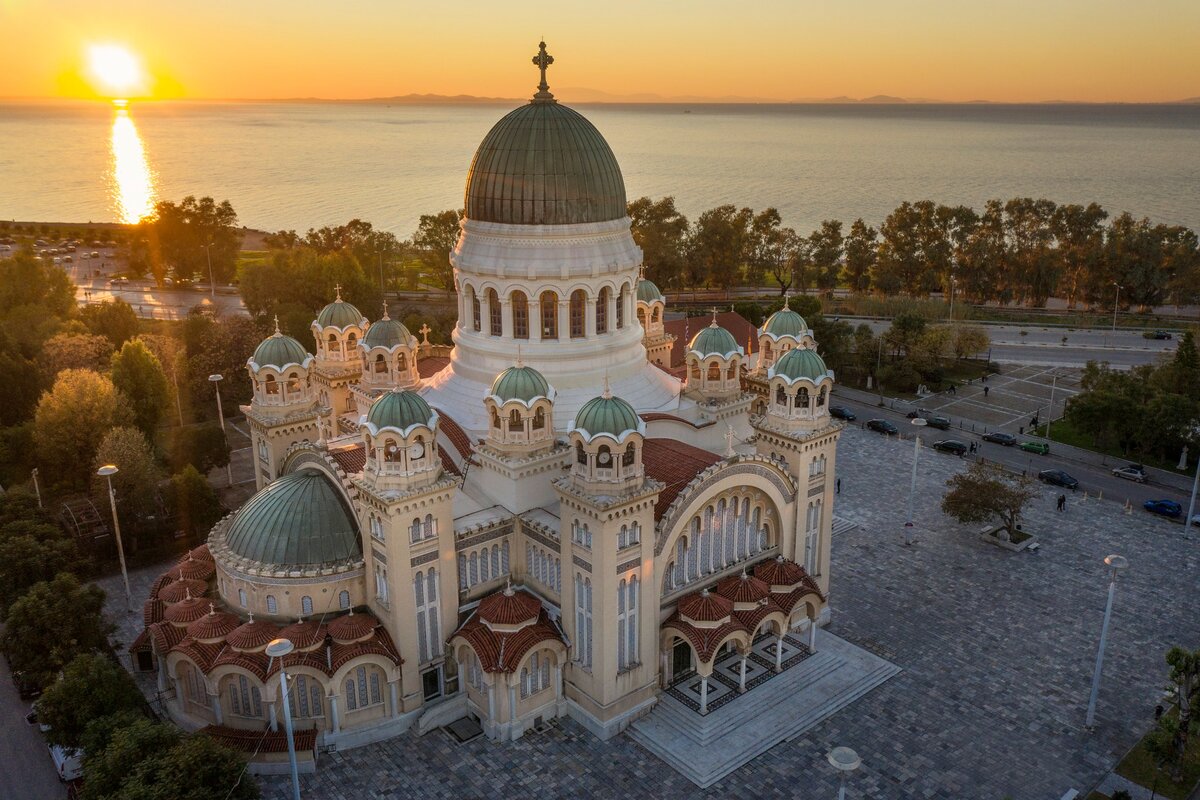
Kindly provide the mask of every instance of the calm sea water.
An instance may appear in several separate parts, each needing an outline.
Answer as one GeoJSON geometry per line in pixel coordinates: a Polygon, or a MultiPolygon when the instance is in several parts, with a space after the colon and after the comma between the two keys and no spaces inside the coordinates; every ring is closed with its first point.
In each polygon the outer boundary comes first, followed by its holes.
{"type": "MultiPolygon", "coordinates": [[[[980,206],[986,199],[1036,195],[1060,202],[1096,203],[1200,230],[1200,106],[690,106],[606,106],[579,106],[607,138],[622,165],[629,197],[672,195],[688,216],[722,203],[779,208],[786,223],[806,233],[825,218],[881,220],[901,200],[927,199],[980,206]]],[[[421,214],[461,206],[465,177],[476,145],[507,109],[501,106],[420,106],[166,103],[135,106],[123,113],[104,105],[0,104],[0,219],[104,221],[135,217],[156,199],[208,194],[232,202],[243,224],[264,229],[305,229],[359,217],[406,237],[421,214]]]]}

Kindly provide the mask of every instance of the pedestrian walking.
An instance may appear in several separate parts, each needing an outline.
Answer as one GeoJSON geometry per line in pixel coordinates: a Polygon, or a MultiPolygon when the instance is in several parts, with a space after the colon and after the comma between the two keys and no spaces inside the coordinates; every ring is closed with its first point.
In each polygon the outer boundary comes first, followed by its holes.
{"type": "Polygon", "coordinates": [[[949,394],[954,395],[956,395],[957,392],[955,384],[951,383],[949,387],[949,394]]]}
{"type": "Polygon", "coordinates": [[[835,494],[840,494],[841,479],[840,477],[835,480],[835,494]]]}
{"type": "Polygon", "coordinates": [[[985,398],[987,397],[989,393],[990,387],[985,385],[983,390],[985,398]]]}
{"type": "Polygon", "coordinates": [[[1065,512],[1066,508],[1066,502],[1067,500],[1065,494],[1060,494],[1057,501],[1057,510],[1060,512],[1065,512]]]}
{"type": "Polygon", "coordinates": [[[1019,429],[1019,436],[1023,436],[1024,432],[1024,426],[1020,426],[1019,429]]]}

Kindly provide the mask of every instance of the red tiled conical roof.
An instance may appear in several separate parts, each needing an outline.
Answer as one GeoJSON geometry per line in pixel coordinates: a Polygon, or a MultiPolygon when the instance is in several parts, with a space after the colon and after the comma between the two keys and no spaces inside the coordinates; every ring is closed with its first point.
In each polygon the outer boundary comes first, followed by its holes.
{"type": "Polygon", "coordinates": [[[241,626],[241,619],[234,614],[222,611],[216,611],[210,607],[210,612],[187,626],[187,634],[191,637],[198,640],[213,640],[223,638],[241,626]]]}
{"type": "Polygon", "coordinates": [[[352,610],[349,614],[338,617],[328,623],[328,631],[335,641],[345,643],[357,641],[371,635],[380,622],[371,614],[355,614],[352,610]]]}
{"type": "Polygon", "coordinates": [[[250,620],[242,624],[227,635],[226,642],[231,648],[242,651],[257,650],[264,647],[271,641],[279,637],[280,628],[272,623],[261,621],[255,621],[251,615],[250,620]]]}
{"type": "Polygon", "coordinates": [[[807,574],[803,567],[796,563],[781,556],[774,559],[761,562],[754,567],[754,576],[771,586],[794,586],[802,581],[807,574]]]}
{"type": "Polygon", "coordinates": [[[214,559],[207,544],[203,544],[189,551],[188,556],[195,560],[213,562],[214,559]]]}
{"type": "Polygon", "coordinates": [[[212,560],[203,560],[194,558],[189,555],[169,571],[176,573],[182,578],[208,581],[215,575],[215,566],[212,560]]]}
{"type": "Polygon", "coordinates": [[[729,617],[733,610],[733,601],[719,595],[713,594],[705,591],[688,595],[679,600],[677,608],[679,615],[695,622],[718,622],[729,617]]]}
{"type": "Polygon", "coordinates": [[[730,576],[722,580],[717,584],[716,593],[736,603],[757,603],[770,595],[770,586],[762,580],[743,572],[743,574],[730,576]]]}
{"type": "Polygon", "coordinates": [[[193,579],[178,579],[159,590],[157,598],[167,603],[176,603],[185,599],[189,594],[193,597],[202,597],[208,592],[209,588],[207,581],[193,579]]]}
{"type": "Polygon", "coordinates": [[[292,642],[294,647],[301,650],[313,647],[323,643],[326,631],[324,627],[314,620],[306,621],[299,621],[288,626],[279,631],[277,638],[285,638],[292,642]]]}
{"type": "Polygon", "coordinates": [[[167,607],[164,611],[163,616],[165,620],[179,626],[184,626],[201,618],[209,612],[210,601],[196,597],[186,597],[185,599],[167,607]]]}
{"type": "Polygon", "coordinates": [[[542,608],[540,600],[523,590],[514,590],[508,588],[503,591],[493,593],[482,600],[478,608],[478,617],[486,623],[497,625],[512,625],[535,622],[542,608]]]}

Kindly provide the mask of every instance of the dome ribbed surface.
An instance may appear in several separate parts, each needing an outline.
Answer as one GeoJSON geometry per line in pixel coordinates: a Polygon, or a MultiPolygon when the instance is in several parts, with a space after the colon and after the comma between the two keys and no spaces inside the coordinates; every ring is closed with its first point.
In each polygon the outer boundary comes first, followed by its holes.
{"type": "Polygon", "coordinates": [[[764,324],[763,331],[777,337],[784,336],[790,336],[798,338],[804,335],[808,330],[805,320],[796,312],[786,307],[771,315],[764,324]]]}
{"type": "Polygon", "coordinates": [[[580,409],[573,422],[572,429],[585,433],[589,439],[601,434],[606,434],[619,439],[627,432],[639,430],[640,420],[635,410],[628,402],[616,397],[597,397],[586,402],[580,409]]]}
{"type": "Polygon", "coordinates": [[[771,586],[793,586],[799,583],[804,579],[806,572],[801,566],[794,562],[780,556],[775,559],[758,563],[754,569],[754,576],[771,586]]]}
{"type": "Polygon", "coordinates": [[[219,611],[211,612],[187,625],[187,634],[196,640],[205,640],[222,638],[236,630],[241,624],[241,619],[231,613],[219,611]]]}
{"type": "Polygon", "coordinates": [[[362,325],[364,318],[357,308],[339,297],[333,302],[324,307],[319,313],[316,319],[316,324],[323,328],[332,326],[341,329],[354,325],[362,325]]]}
{"type": "Polygon", "coordinates": [[[259,564],[282,566],[313,566],[343,562],[361,557],[361,542],[355,517],[338,490],[324,473],[313,469],[306,469],[280,477],[256,494],[235,515],[226,533],[226,545],[237,555],[259,564]]]}
{"type": "Polygon", "coordinates": [[[696,334],[689,345],[689,350],[701,356],[716,355],[727,356],[740,350],[731,332],[719,326],[714,322],[696,334]]]}
{"type": "Polygon", "coordinates": [[[179,579],[206,581],[212,578],[216,574],[215,566],[212,560],[194,559],[190,554],[168,571],[179,579]]]}
{"type": "Polygon", "coordinates": [[[717,583],[716,593],[736,603],[756,603],[770,596],[770,585],[760,578],[749,575],[734,575],[726,578],[717,583]]]}
{"type": "Polygon", "coordinates": [[[208,614],[211,606],[211,601],[202,598],[192,597],[166,607],[163,613],[163,619],[177,625],[186,625],[195,621],[208,614]]]}
{"type": "Polygon", "coordinates": [[[404,390],[386,392],[372,405],[367,415],[367,421],[378,430],[386,427],[404,431],[414,425],[433,426],[434,413],[426,401],[415,392],[404,390]]]}
{"type": "Polygon", "coordinates": [[[362,340],[362,345],[369,349],[377,347],[384,347],[390,349],[399,345],[406,345],[412,336],[402,323],[385,317],[372,324],[362,340]]]}
{"type": "Polygon", "coordinates": [[[302,365],[310,356],[302,345],[295,338],[276,332],[259,344],[255,350],[251,360],[260,367],[271,366],[280,369],[292,364],[302,365]]]}
{"type": "Polygon", "coordinates": [[[380,623],[375,617],[369,614],[357,614],[351,613],[336,618],[328,623],[327,630],[334,640],[342,643],[353,642],[371,635],[380,623]]]}
{"type": "Polygon", "coordinates": [[[581,114],[557,102],[532,102],[507,114],[489,131],[476,151],[468,176],[465,194],[465,215],[468,220],[519,225],[557,225],[601,222],[626,217],[626,192],[621,172],[613,152],[599,131],[581,114]]]}
{"type": "Polygon", "coordinates": [[[501,625],[513,625],[536,622],[542,608],[541,603],[536,597],[524,591],[506,591],[494,592],[482,600],[478,608],[479,617],[486,623],[501,625]]]}
{"type": "Polygon", "coordinates": [[[680,615],[696,622],[718,622],[729,617],[733,610],[733,601],[719,595],[706,592],[689,594],[679,600],[677,610],[680,615]]]}
{"type": "Polygon", "coordinates": [[[301,650],[313,647],[323,642],[326,631],[316,620],[306,620],[286,626],[278,634],[278,638],[289,639],[296,649],[301,650]]]}
{"type": "Polygon", "coordinates": [[[637,288],[637,300],[649,304],[657,301],[661,301],[665,302],[665,298],[658,286],[648,279],[643,278],[638,281],[637,288]]]}
{"type": "Polygon", "coordinates": [[[528,403],[539,397],[549,397],[551,389],[547,381],[541,373],[531,367],[523,366],[514,366],[506,369],[497,376],[492,385],[490,393],[502,403],[512,400],[518,400],[528,403]]]}
{"type": "Polygon", "coordinates": [[[828,376],[828,369],[823,360],[814,350],[800,348],[788,351],[770,370],[770,377],[781,376],[790,381],[805,379],[816,382],[828,376]]]}
{"type": "Polygon", "coordinates": [[[273,624],[258,620],[244,623],[232,631],[226,638],[226,643],[232,648],[239,650],[254,650],[264,648],[271,641],[279,636],[280,628],[273,624]]]}
{"type": "Polygon", "coordinates": [[[174,581],[161,589],[157,598],[167,603],[174,603],[182,601],[189,595],[193,597],[201,597],[208,593],[208,585],[206,581],[194,579],[180,579],[174,581]]]}

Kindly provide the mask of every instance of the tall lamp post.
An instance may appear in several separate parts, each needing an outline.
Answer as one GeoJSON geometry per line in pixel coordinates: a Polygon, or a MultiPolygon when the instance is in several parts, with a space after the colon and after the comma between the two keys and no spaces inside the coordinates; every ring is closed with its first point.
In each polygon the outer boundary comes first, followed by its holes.
{"type": "Polygon", "coordinates": [[[271,641],[267,646],[265,651],[269,658],[277,658],[281,659],[280,667],[281,701],[283,708],[290,764],[293,795],[293,800],[300,800],[300,791],[292,721],[290,711],[286,673],[282,661],[283,657],[292,652],[294,648],[293,642],[285,638],[278,638],[271,641]]]}
{"type": "Polygon", "coordinates": [[[205,248],[210,281],[210,296],[215,302],[215,283],[213,274],[210,249],[212,245],[211,242],[202,246],[204,250],[205,248]]]}
{"type": "Polygon", "coordinates": [[[1114,303],[1114,312],[1113,317],[1112,332],[1115,338],[1116,325],[1119,307],[1119,292],[1123,287],[1114,281],[1113,284],[1116,288],[1114,303]]]}
{"type": "MultiPolygon", "coordinates": [[[[1197,495],[1197,490],[1200,485],[1200,458],[1198,458],[1197,465],[1190,497],[1187,515],[1184,520],[1185,528],[1189,531],[1192,524],[1192,519],[1195,512],[1195,507],[1197,495]]],[[[1193,435],[1200,434],[1200,426],[1193,428],[1193,435]]],[[[36,477],[36,468],[34,471],[36,477]]]]}
{"type": "MultiPolygon", "coordinates": [[[[222,402],[219,390],[219,382],[223,380],[223,375],[219,374],[211,374],[208,379],[213,383],[216,395],[218,413],[218,417],[223,435],[226,435],[226,442],[227,440],[226,429],[223,414],[222,402]]],[[[231,461],[226,464],[227,476],[227,486],[233,487],[231,467],[231,461]]]]}
{"type": "Polygon", "coordinates": [[[1091,729],[1094,724],[1095,710],[1098,697],[1103,660],[1110,621],[1118,573],[1128,567],[1128,560],[1121,555],[1113,554],[1104,558],[1104,563],[1111,571],[1106,607],[1095,665],[1090,696],[1086,714],[1085,727],[1091,729]]]}
{"type": "Polygon", "coordinates": [[[43,503],[38,479],[39,475],[39,469],[35,467],[31,471],[31,475],[39,508],[43,508],[43,503]]]}
{"type": "Polygon", "coordinates": [[[952,276],[950,282],[951,285],[949,311],[949,321],[952,325],[954,321],[953,315],[955,290],[957,282],[956,278],[952,276]]]}
{"type": "Polygon", "coordinates": [[[106,478],[118,555],[127,599],[127,611],[132,612],[133,608],[131,593],[124,554],[115,498],[115,491],[113,487],[111,477],[120,471],[117,466],[109,464],[99,468],[96,474],[106,478]]]}
{"type": "Polygon", "coordinates": [[[848,747],[840,746],[835,748],[827,755],[827,760],[840,774],[838,800],[845,800],[846,794],[846,784],[847,776],[861,765],[861,759],[854,750],[848,747]]]}
{"type": "MultiPolygon", "coordinates": [[[[907,521],[905,525],[905,546],[912,545],[912,534],[914,527],[914,510],[918,460],[920,448],[920,440],[918,435],[914,432],[914,451],[908,504],[907,521]]],[[[918,417],[911,420],[911,424],[918,427],[923,427],[928,424],[925,419],[918,417]]]]}

